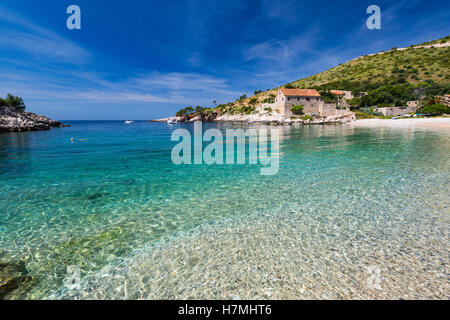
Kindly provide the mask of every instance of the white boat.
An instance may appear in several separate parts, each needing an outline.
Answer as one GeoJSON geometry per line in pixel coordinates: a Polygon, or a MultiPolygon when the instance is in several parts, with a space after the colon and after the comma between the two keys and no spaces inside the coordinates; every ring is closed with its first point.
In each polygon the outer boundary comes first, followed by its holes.
{"type": "Polygon", "coordinates": [[[166,123],[171,124],[176,124],[178,121],[175,119],[170,119],[166,121],[168,122],[166,123]]]}
{"type": "Polygon", "coordinates": [[[134,121],[128,120],[124,122],[126,123],[124,124],[129,124],[134,123],[134,121]]]}

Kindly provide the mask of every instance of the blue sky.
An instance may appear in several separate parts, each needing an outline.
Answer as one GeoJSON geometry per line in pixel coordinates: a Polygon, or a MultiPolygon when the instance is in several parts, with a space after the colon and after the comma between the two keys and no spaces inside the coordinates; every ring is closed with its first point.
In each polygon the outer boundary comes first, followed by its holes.
{"type": "Polygon", "coordinates": [[[322,71],[361,55],[423,42],[450,34],[450,5],[448,0],[421,1],[417,0],[379,1],[325,1],[263,0],[258,1],[218,0],[175,1],[63,0],[1,0],[0,5],[0,96],[12,93],[23,97],[30,111],[65,120],[74,119],[149,119],[170,115],[182,107],[190,105],[211,106],[214,99],[221,103],[233,101],[242,94],[250,95],[255,90],[272,88],[322,71]],[[66,8],[74,3],[81,8],[82,30],[68,30],[66,26],[66,8]],[[366,29],[367,7],[373,4],[380,6],[382,15],[381,30],[366,29]]]}

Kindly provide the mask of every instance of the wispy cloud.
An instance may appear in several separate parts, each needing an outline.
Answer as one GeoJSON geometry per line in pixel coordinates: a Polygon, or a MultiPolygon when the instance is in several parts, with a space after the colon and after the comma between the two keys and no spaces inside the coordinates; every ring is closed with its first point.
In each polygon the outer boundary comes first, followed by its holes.
{"type": "Polygon", "coordinates": [[[46,60],[50,58],[59,61],[74,63],[86,62],[90,55],[88,51],[75,43],[47,29],[42,27],[19,15],[5,8],[0,6],[0,24],[2,31],[0,34],[0,51],[20,52],[28,54],[32,57],[39,60],[44,59],[46,60]]]}
{"type": "Polygon", "coordinates": [[[272,62],[276,61],[280,64],[290,63],[301,54],[311,49],[312,45],[311,37],[300,36],[291,39],[282,41],[273,39],[251,46],[243,51],[243,56],[246,61],[255,60],[272,62]]]}
{"type": "Polygon", "coordinates": [[[297,9],[298,1],[292,0],[263,0],[263,11],[266,16],[271,19],[279,19],[280,23],[287,24],[295,22],[299,15],[297,9]]]}
{"type": "Polygon", "coordinates": [[[50,101],[69,100],[85,103],[107,103],[111,104],[134,103],[174,103],[182,105],[189,104],[210,104],[212,100],[225,100],[235,98],[239,93],[232,90],[225,79],[192,73],[169,73],[149,72],[136,75],[125,79],[112,81],[107,79],[108,74],[95,74],[87,72],[64,73],[69,84],[65,85],[57,82],[52,76],[48,77],[41,73],[25,72],[8,75],[0,79],[0,88],[6,92],[0,92],[3,96],[9,89],[18,94],[23,94],[26,98],[50,101]]]}

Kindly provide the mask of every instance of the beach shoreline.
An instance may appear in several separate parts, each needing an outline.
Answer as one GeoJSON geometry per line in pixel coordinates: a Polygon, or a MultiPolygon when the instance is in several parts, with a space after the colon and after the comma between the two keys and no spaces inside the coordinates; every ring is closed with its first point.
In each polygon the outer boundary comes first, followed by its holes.
{"type": "Polygon", "coordinates": [[[372,127],[370,128],[379,127],[418,127],[422,128],[445,129],[450,130],[450,118],[440,117],[442,118],[417,118],[395,119],[397,120],[389,119],[362,119],[351,122],[351,125],[357,127],[372,127]]]}

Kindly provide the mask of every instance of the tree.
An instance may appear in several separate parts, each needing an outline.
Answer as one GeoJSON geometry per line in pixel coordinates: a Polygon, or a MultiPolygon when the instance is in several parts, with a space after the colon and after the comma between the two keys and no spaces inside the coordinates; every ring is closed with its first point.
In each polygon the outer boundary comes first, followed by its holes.
{"type": "Polygon", "coordinates": [[[8,106],[8,105],[5,99],[0,98],[0,107],[4,106],[8,106]]]}
{"type": "Polygon", "coordinates": [[[296,115],[301,115],[303,114],[304,106],[302,105],[293,105],[295,106],[291,107],[291,112],[296,115]]]}
{"type": "Polygon", "coordinates": [[[197,114],[201,114],[204,113],[204,110],[207,109],[200,106],[196,106],[195,111],[193,111],[197,114]]]}
{"type": "Polygon", "coordinates": [[[319,91],[320,96],[321,94],[322,100],[326,103],[336,103],[338,99],[337,100],[337,96],[332,93],[328,90],[323,90],[325,91],[319,91]]]}
{"type": "Polygon", "coordinates": [[[239,100],[242,100],[247,98],[246,94],[242,94],[244,95],[240,96],[239,100]]]}
{"type": "Polygon", "coordinates": [[[447,106],[442,104],[435,104],[433,105],[428,105],[423,107],[418,110],[418,113],[429,114],[435,115],[450,114],[450,107],[447,106]]]}
{"type": "Polygon", "coordinates": [[[181,117],[185,115],[194,111],[195,110],[191,107],[193,106],[189,106],[189,107],[179,110],[176,114],[177,117],[181,117]]]}
{"type": "Polygon", "coordinates": [[[23,99],[17,96],[13,96],[12,94],[8,94],[6,100],[4,100],[8,106],[13,107],[17,110],[22,112],[25,111],[26,107],[26,106],[24,103],[23,99]]]}
{"type": "Polygon", "coordinates": [[[212,105],[217,105],[217,101],[215,100],[214,99],[212,103],[214,104],[212,105]]]}
{"type": "Polygon", "coordinates": [[[354,98],[347,100],[347,103],[351,106],[356,107],[360,107],[361,103],[361,98],[357,97],[354,97],[354,98]]]}

